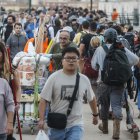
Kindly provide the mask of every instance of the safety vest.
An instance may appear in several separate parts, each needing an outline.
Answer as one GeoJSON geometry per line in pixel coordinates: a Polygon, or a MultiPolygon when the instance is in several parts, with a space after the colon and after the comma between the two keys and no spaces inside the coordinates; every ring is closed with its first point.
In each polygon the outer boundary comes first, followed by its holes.
{"type": "MultiPolygon", "coordinates": [[[[46,53],[47,48],[49,44],[49,39],[47,37],[43,43],[43,53],[46,53]]],[[[24,52],[27,52],[28,54],[28,48],[29,42],[35,43],[34,42],[34,38],[32,38],[28,40],[24,48],[24,52]]],[[[50,61],[49,70],[51,72],[53,72],[54,68],[53,67],[52,61],[50,61]]]]}
{"type": "MultiPolygon", "coordinates": [[[[45,53],[46,50],[49,44],[49,39],[47,37],[43,42],[43,52],[41,53],[45,53]]],[[[29,42],[35,43],[34,42],[34,38],[32,38],[28,40],[24,48],[24,52],[27,52],[28,53],[29,42]]]]}

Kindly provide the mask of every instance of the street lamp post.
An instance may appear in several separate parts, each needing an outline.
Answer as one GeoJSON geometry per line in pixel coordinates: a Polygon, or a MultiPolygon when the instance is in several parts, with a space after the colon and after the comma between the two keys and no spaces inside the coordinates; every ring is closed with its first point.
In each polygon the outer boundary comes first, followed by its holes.
{"type": "Polygon", "coordinates": [[[29,0],[29,15],[31,12],[32,0],[29,0]]]}
{"type": "Polygon", "coordinates": [[[90,0],[90,11],[92,11],[92,6],[93,2],[94,1],[90,0]]]}

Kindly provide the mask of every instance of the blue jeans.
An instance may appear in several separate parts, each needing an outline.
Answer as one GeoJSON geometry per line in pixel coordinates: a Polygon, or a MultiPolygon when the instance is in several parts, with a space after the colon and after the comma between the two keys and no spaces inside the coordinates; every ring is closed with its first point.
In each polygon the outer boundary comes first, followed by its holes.
{"type": "Polygon", "coordinates": [[[75,126],[61,130],[50,128],[49,128],[48,132],[49,140],[82,140],[83,136],[83,132],[84,130],[82,126],[75,126]]]}
{"type": "Polygon", "coordinates": [[[138,100],[138,108],[140,111],[140,87],[138,90],[137,102],[138,100]]]}
{"type": "Polygon", "coordinates": [[[0,134],[0,140],[7,140],[7,134],[0,134]]]}

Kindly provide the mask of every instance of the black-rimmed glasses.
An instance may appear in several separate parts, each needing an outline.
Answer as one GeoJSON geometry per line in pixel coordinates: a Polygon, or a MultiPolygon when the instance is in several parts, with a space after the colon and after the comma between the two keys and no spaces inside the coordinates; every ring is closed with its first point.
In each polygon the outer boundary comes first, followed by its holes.
{"type": "Polygon", "coordinates": [[[72,62],[70,61],[74,62],[78,62],[76,61],[80,58],[76,57],[64,57],[63,59],[67,61],[68,62],[72,62]]]}

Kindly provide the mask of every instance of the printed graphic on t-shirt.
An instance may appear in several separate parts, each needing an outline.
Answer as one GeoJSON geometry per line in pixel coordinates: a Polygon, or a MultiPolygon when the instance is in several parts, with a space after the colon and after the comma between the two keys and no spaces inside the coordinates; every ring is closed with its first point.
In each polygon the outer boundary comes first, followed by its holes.
{"type": "MultiPolygon", "coordinates": [[[[74,89],[75,86],[73,85],[63,85],[61,88],[61,100],[71,100],[74,89]]],[[[79,100],[78,99],[79,91],[77,91],[78,93],[76,95],[75,101],[79,100]]]]}

